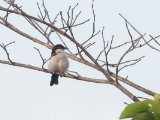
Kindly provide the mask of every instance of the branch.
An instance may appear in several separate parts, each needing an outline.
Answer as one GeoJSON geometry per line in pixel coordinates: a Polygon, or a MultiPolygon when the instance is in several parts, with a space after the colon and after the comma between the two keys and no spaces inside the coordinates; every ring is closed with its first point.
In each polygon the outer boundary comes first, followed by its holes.
{"type": "Polygon", "coordinates": [[[48,48],[52,48],[52,46],[47,44],[48,43],[45,43],[38,39],[34,37],[33,37],[26,33],[22,31],[10,23],[8,21],[6,25],[5,19],[0,16],[0,20],[4,21],[3,22],[3,24],[1,21],[1,24],[5,26],[18,34],[26,38],[27,38],[32,41],[39,44],[44,46],[48,48]]]}
{"type": "Polygon", "coordinates": [[[131,99],[135,102],[138,102],[140,100],[130,92],[125,88],[121,85],[118,83],[117,85],[117,82],[114,82],[114,84],[112,84],[124,93],[131,99]]]}
{"type": "MultiPolygon", "coordinates": [[[[96,83],[107,84],[111,84],[111,82],[107,80],[99,79],[90,78],[86,77],[79,76],[71,74],[65,74],[61,76],[65,77],[70,78],[78,80],[82,80],[83,81],[96,83]]],[[[0,63],[14,66],[21,67],[29,69],[36,70],[42,72],[49,73],[47,69],[43,69],[32,65],[19,63],[17,62],[13,62],[13,64],[8,61],[2,60],[0,60],[0,63]]]]}
{"type": "Polygon", "coordinates": [[[101,51],[96,59],[96,62],[104,51],[106,59],[106,63],[108,63],[106,50],[108,46],[108,41],[107,44],[105,43],[104,34],[104,26],[101,33],[101,34],[103,42],[103,50],[101,51]]]}
{"type": "Polygon", "coordinates": [[[125,22],[127,30],[131,40],[132,44],[133,48],[134,46],[134,41],[130,31],[128,27],[128,23],[126,22],[125,22]]]}
{"type": "MultiPolygon", "coordinates": [[[[148,46],[153,49],[159,52],[160,52],[160,50],[153,46],[148,43],[147,44],[148,46]]],[[[156,38],[157,38],[160,37],[160,34],[159,36],[155,38],[156,37],[154,37],[150,35],[151,39],[153,39],[159,46],[159,44],[156,40],[156,38]]]]}
{"type": "MultiPolygon", "coordinates": [[[[97,42],[92,42],[94,43],[89,43],[83,47],[86,49],[86,50],[96,43],[97,42]]],[[[81,51],[77,51],[79,52],[75,54],[76,56],[82,53],[83,51],[84,50],[79,50],[81,51]]]]}
{"type": "MultiPolygon", "coordinates": [[[[113,39],[114,39],[114,35],[113,34],[109,48],[107,52],[105,51],[104,50],[105,58],[105,64],[108,72],[110,73],[109,67],[108,56],[109,53],[112,47],[113,39]]],[[[103,27],[102,33],[102,37],[104,49],[105,49],[105,46],[106,42],[105,44],[104,33],[104,29],[103,27]]],[[[107,44],[106,46],[108,46],[108,41],[107,44]]]]}
{"type": "MultiPolygon", "coordinates": [[[[56,27],[48,23],[37,18],[30,15],[29,15],[23,11],[21,9],[21,13],[18,12],[13,10],[9,10],[0,6],[0,10],[5,11],[9,11],[9,12],[24,16],[35,20],[38,22],[42,23],[50,27],[56,31],[60,34],[64,36],[70,40],[83,50],[86,55],[94,62],[95,60],[81,45],[70,36],[56,27]]],[[[97,66],[99,66],[99,70],[100,68],[102,72],[103,70],[103,72],[106,76],[108,74],[102,69],[100,65],[97,66]]],[[[18,7],[17,9],[19,9],[18,7]]]]}
{"type": "Polygon", "coordinates": [[[64,41],[60,35],[56,32],[57,35],[60,39],[64,45],[66,47],[67,47],[68,52],[72,55],[73,55],[73,54],[70,49],[69,49],[64,41]]]}
{"type": "MultiPolygon", "coordinates": [[[[145,38],[143,36],[143,34],[142,34],[129,22],[123,15],[119,13],[120,16],[124,19],[127,24],[128,22],[128,26],[129,24],[131,28],[141,36],[142,36],[142,38],[145,43],[144,45],[146,45],[146,44],[150,46],[151,47],[148,43],[150,42],[147,42],[145,38]]],[[[141,45],[140,47],[142,47],[141,45]]],[[[151,40],[150,39],[150,41],[151,41],[151,40]]]]}
{"type": "Polygon", "coordinates": [[[42,62],[42,68],[45,72],[44,64],[45,65],[48,60],[50,60],[50,58],[46,60],[47,59],[44,59],[39,49],[35,47],[33,48],[36,49],[38,52],[41,58],[42,62]]]}
{"type": "MultiPolygon", "coordinates": [[[[142,39],[142,37],[143,37],[147,34],[143,34],[145,35],[139,37],[136,39],[135,40],[122,43],[122,44],[116,46],[111,48],[112,49],[114,49],[119,48],[123,46],[131,43],[132,42],[132,45],[134,41],[135,42],[138,40],[142,39]]],[[[143,46],[142,44],[141,46],[143,46]]]]}
{"type": "Polygon", "coordinates": [[[131,66],[136,64],[142,60],[142,58],[144,58],[144,56],[141,57],[137,59],[135,59],[130,61],[126,61],[120,64],[123,64],[127,62],[133,62],[133,63],[130,63],[131,64],[125,65],[118,70],[121,71],[123,69],[127,67],[131,66]],[[133,62],[134,61],[134,62],[133,62]]]}
{"type": "Polygon", "coordinates": [[[10,58],[9,53],[7,50],[7,47],[12,44],[16,42],[14,41],[15,42],[11,42],[5,45],[3,44],[4,43],[0,44],[0,46],[6,53],[8,59],[11,64],[13,64],[13,62],[10,58]]]}

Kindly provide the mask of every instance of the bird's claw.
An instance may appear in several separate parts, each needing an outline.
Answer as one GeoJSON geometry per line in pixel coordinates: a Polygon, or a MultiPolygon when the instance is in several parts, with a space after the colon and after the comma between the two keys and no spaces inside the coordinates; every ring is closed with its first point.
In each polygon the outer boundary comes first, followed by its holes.
{"type": "Polygon", "coordinates": [[[60,73],[60,77],[64,76],[66,74],[64,73],[60,73]]]}

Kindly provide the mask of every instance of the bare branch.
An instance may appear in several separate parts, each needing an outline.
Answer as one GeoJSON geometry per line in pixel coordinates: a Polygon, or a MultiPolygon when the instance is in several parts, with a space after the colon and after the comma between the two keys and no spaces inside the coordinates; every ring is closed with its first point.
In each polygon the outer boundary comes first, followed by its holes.
{"type": "Polygon", "coordinates": [[[4,43],[0,44],[0,46],[6,53],[8,59],[11,64],[13,64],[13,62],[10,58],[9,52],[7,51],[7,47],[12,44],[16,42],[14,41],[12,42],[11,42],[5,45],[3,44],[4,43]]]}
{"type": "Polygon", "coordinates": [[[44,59],[39,49],[35,47],[33,48],[36,49],[38,52],[41,58],[42,62],[42,68],[45,72],[44,64],[45,65],[48,60],[50,60],[50,58],[46,60],[47,59],[44,59]]]}
{"type": "Polygon", "coordinates": [[[119,48],[127,44],[130,44],[132,42],[132,44],[138,40],[142,39],[142,37],[143,37],[147,34],[143,34],[145,35],[139,37],[136,39],[132,41],[125,42],[124,43],[117,46],[110,48],[113,49],[119,48]]]}
{"type": "Polygon", "coordinates": [[[15,0],[3,0],[8,4],[14,4],[15,0]]]}
{"type": "Polygon", "coordinates": [[[121,85],[118,83],[118,85],[116,81],[113,85],[123,92],[125,94],[131,99],[135,102],[139,101],[139,99],[130,92],[125,88],[121,85]]]}
{"type": "Polygon", "coordinates": [[[28,19],[26,18],[29,23],[38,31],[47,39],[47,44],[52,43],[50,44],[54,45],[50,39],[49,37],[51,33],[47,34],[47,27],[45,31],[36,21],[35,21],[31,19],[28,19]]]}
{"type": "MultiPolygon", "coordinates": [[[[148,46],[153,49],[159,52],[160,52],[160,49],[157,49],[157,48],[153,46],[148,43],[147,44],[148,46]]],[[[160,36],[159,36],[155,38],[154,37],[150,35],[151,39],[152,39],[159,45],[160,45],[156,40],[156,38],[160,37],[160,36]]]]}
{"type": "MultiPolygon", "coordinates": [[[[76,16],[74,20],[71,20],[71,21],[70,25],[73,26],[80,15],[81,14],[81,10],[76,16]]],[[[87,21],[88,21],[88,20],[87,19],[87,21]]]]}
{"type": "MultiPolygon", "coordinates": [[[[72,27],[71,28],[79,26],[84,24],[90,21],[90,19],[88,19],[84,21],[73,25],[69,27],[72,27]]],[[[66,26],[64,26],[60,28],[58,29],[67,29],[68,27],[66,26]]]]}
{"type": "Polygon", "coordinates": [[[42,0],[42,4],[44,11],[45,15],[47,18],[50,24],[51,22],[53,24],[49,15],[49,13],[45,5],[45,4],[44,0],[42,0]]]}
{"type": "Polygon", "coordinates": [[[93,38],[98,35],[101,31],[100,30],[96,33],[91,35],[87,40],[82,43],[82,45],[86,44],[88,42],[93,38]]]}
{"type": "Polygon", "coordinates": [[[138,33],[141,35],[142,35],[130,22],[121,14],[119,12],[119,14],[125,21],[126,22],[138,33]]]}
{"type": "Polygon", "coordinates": [[[67,74],[68,73],[69,75],[69,72],[73,73],[78,76],[82,76],[77,72],[68,70],[67,74]]]}
{"type": "Polygon", "coordinates": [[[47,44],[48,43],[45,43],[34,37],[33,37],[26,33],[22,31],[10,23],[8,21],[6,25],[5,20],[5,19],[0,16],[0,20],[1,20],[4,22],[2,23],[1,24],[7,27],[15,32],[20,35],[27,38],[32,41],[36,43],[40,44],[47,47],[48,48],[52,48],[52,46],[47,44]]]}
{"type": "MultiPolygon", "coordinates": [[[[123,15],[119,13],[120,16],[124,19],[127,24],[128,22],[128,26],[129,24],[135,32],[137,32],[141,37],[142,35],[142,38],[146,44],[148,43],[144,37],[143,38],[143,34],[142,34],[129,22],[123,15]]],[[[138,43],[137,42],[137,44],[138,44],[138,43]]]]}
{"type": "Polygon", "coordinates": [[[70,20],[70,16],[71,18],[70,13],[71,6],[69,6],[67,13],[68,16],[66,24],[68,28],[68,26],[70,26],[69,22],[70,20]]]}
{"type": "Polygon", "coordinates": [[[74,24],[81,12],[81,11],[77,14],[75,20],[74,17],[74,11],[77,6],[78,6],[78,2],[72,9],[71,14],[71,19],[69,24],[70,26],[74,25],[74,24]],[[73,19],[74,19],[74,20],[73,21],[73,19]]]}
{"type": "MultiPolygon", "coordinates": [[[[107,80],[103,79],[99,79],[84,77],[71,74],[65,74],[61,76],[69,78],[73,79],[78,80],[80,80],[88,82],[98,83],[105,84],[111,84],[111,82],[107,80]]],[[[47,73],[49,73],[47,69],[43,70],[43,69],[32,65],[19,63],[17,62],[13,62],[13,64],[8,61],[2,60],[0,60],[0,63],[5,64],[16,66],[25,68],[39,71],[47,73]]]]}
{"type": "Polygon", "coordinates": [[[133,48],[135,47],[133,46],[134,44],[133,38],[130,31],[128,27],[128,24],[125,20],[126,27],[131,40],[133,48]]]}
{"type": "Polygon", "coordinates": [[[154,43],[158,43],[156,44],[160,46],[160,43],[156,40],[160,35],[158,37],[154,37],[150,35],[149,36],[156,42],[154,43]]]}
{"type": "MultiPolygon", "coordinates": [[[[114,37],[114,36],[113,34],[110,44],[110,46],[107,52],[105,50],[105,58],[107,70],[110,74],[109,66],[108,57],[108,55],[111,50],[112,45],[114,37]]],[[[102,37],[104,45],[105,43],[103,32],[102,33],[102,37]]],[[[107,42],[107,44],[108,44],[108,43],[107,42]]]]}
{"type": "MultiPolygon", "coordinates": [[[[126,22],[130,25],[133,29],[134,30],[141,36],[143,36],[132,24],[121,14],[119,14],[125,21],[126,22]]],[[[148,43],[146,40],[144,37],[141,38],[144,40],[145,44],[143,45],[147,45],[146,44],[153,49],[155,49],[155,50],[160,52],[160,50],[156,48],[149,44],[147,44],[152,40],[154,39],[151,37],[152,38],[148,43]]],[[[159,36],[158,35],[158,37],[159,37],[159,36]]]]}
{"type": "Polygon", "coordinates": [[[95,18],[97,17],[95,17],[94,4],[94,0],[92,0],[92,6],[91,4],[92,9],[93,19],[93,31],[92,29],[93,33],[92,31],[92,37],[95,32],[95,18]]]}
{"type": "Polygon", "coordinates": [[[94,0],[92,0],[92,6],[91,4],[92,10],[93,19],[92,28],[92,33],[90,37],[85,41],[81,44],[83,45],[89,41],[94,37],[98,35],[101,31],[99,29],[99,31],[95,33],[95,27],[96,17],[94,9],[94,0]]]}
{"type": "MultiPolygon", "coordinates": [[[[116,78],[115,79],[117,82],[118,84],[118,78],[117,80],[118,74],[119,73],[121,69],[119,69],[119,67],[122,61],[126,55],[135,49],[136,49],[137,44],[138,46],[139,40],[135,41],[133,41],[133,45],[130,46],[124,53],[120,58],[117,65],[116,70],[116,78]]],[[[126,66],[125,65],[125,67],[126,67],[126,66]]]]}
{"type": "MultiPolygon", "coordinates": [[[[107,41],[107,45],[104,38],[104,27],[103,27],[102,31],[101,35],[102,33],[103,46],[103,50],[101,51],[96,59],[96,61],[100,59],[99,58],[103,52],[105,53],[106,61],[105,65],[106,64],[107,66],[108,63],[106,50],[108,46],[108,42],[107,41]]],[[[108,71],[109,71],[109,70],[108,69],[108,71]]]]}
{"type": "MultiPolygon", "coordinates": [[[[96,43],[97,42],[92,42],[94,43],[89,43],[83,47],[86,49],[86,50],[96,43]]],[[[79,52],[75,54],[76,56],[82,53],[83,51],[84,50],[80,50],[79,52]]]]}
{"type": "Polygon", "coordinates": [[[38,1],[37,3],[38,9],[40,13],[40,16],[38,15],[39,18],[44,21],[45,19],[45,18],[42,13],[42,11],[40,7],[38,1]]]}
{"type": "Polygon", "coordinates": [[[144,59],[144,56],[143,56],[139,58],[131,61],[126,61],[120,64],[123,64],[127,62],[130,62],[134,61],[134,62],[127,65],[125,65],[118,70],[120,71],[125,68],[136,64],[142,60],[143,57],[144,59]]]}
{"type": "Polygon", "coordinates": [[[68,49],[67,49],[70,54],[73,55],[73,54],[69,48],[68,48],[65,42],[64,41],[60,35],[56,32],[58,36],[64,45],[66,47],[67,47],[68,49]]]}

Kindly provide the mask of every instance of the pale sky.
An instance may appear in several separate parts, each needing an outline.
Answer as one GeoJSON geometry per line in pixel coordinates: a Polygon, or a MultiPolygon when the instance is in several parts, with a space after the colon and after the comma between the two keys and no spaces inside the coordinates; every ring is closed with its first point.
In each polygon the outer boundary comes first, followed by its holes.
{"type": "MultiPolygon", "coordinates": [[[[124,102],[130,103],[133,101],[116,88],[110,85],[106,85],[91,83],[65,78],[60,78],[59,85],[50,87],[49,84],[51,75],[49,74],[32,70],[0,64],[0,72],[1,76],[0,81],[0,119],[3,120],[67,120],[118,120],[120,114],[125,106],[124,102]]],[[[111,0],[95,0],[96,28],[98,30],[105,26],[105,30],[104,34],[106,39],[110,40],[112,35],[115,35],[115,39],[114,44],[122,43],[125,41],[129,40],[129,36],[125,27],[124,20],[117,14],[122,13],[140,32],[155,36],[160,34],[160,15],[158,15],[160,2],[159,0],[111,0]]],[[[142,50],[138,50],[129,56],[132,58],[142,56],[146,56],[141,62],[134,66],[128,68],[120,73],[123,77],[129,76],[129,79],[138,84],[155,92],[160,93],[159,86],[159,71],[158,66],[160,66],[160,53],[151,49],[145,46],[142,50]]],[[[51,51],[46,48],[34,43],[23,37],[0,25],[0,34],[1,36],[0,43],[8,43],[14,40],[16,43],[8,47],[12,60],[23,63],[30,64],[37,66],[41,66],[41,59],[33,47],[36,47],[40,49],[44,57],[49,57],[51,51]]],[[[91,0],[52,0],[45,0],[48,9],[53,19],[59,11],[66,11],[69,5],[75,6],[78,2],[79,4],[77,11],[83,11],[78,21],[82,21],[93,17],[91,11],[91,0]]],[[[91,68],[81,65],[70,60],[70,66],[69,70],[76,71],[85,76],[100,78],[105,78],[100,74],[91,68]]],[[[9,19],[19,28],[31,35],[40,39],[44,39],[41,35],[25,22],[23,18],[11,16],[9,19]]],[[[24,10],[33,15],[37,15],[38,13],[36,2],[41,2],[41,0],[16,0],[19,5],[22,5],[24,10]]],[[[78,40],[83,40],[91,34],[91,22],[81,27],[78,28],[76,32],[76,36],[78,40]]],[[[98,54],[99,46],[102,42],[100,36],[95,38],[97,42],[95,47],[91,48],[90,51],[95,56],[98,54]]],[[[152,98],[140,92],[132,89],[125,85],[131,92],[138,96],[152,98]]],[[[119,51],[110,56],[110,62],[114,63],[120,53],[119,51]]],[[[0,47],[0,59],[7,60],[4,52],[0,47]]],[[[53,36],[52,39],[54,43],[60,43],[59,38],[53,36]]],[[[65,40],[72,50],[72,43],[70,46],[69,41],[65,40]]],[[[4,6],[4,2],[0,0],[0,6],[4,6]]]]}

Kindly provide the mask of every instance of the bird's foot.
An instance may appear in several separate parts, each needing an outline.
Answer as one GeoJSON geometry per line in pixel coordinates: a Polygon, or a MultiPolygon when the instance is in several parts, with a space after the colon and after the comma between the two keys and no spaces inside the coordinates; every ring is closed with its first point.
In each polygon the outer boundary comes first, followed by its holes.
{"type": "Polygon", "coordinates": [[[60,73],[60,77],[64,76],[66,74],[64,73],[60,73]]]}

